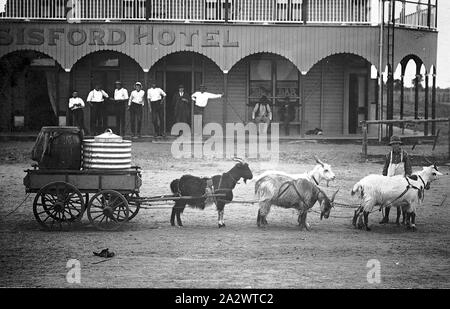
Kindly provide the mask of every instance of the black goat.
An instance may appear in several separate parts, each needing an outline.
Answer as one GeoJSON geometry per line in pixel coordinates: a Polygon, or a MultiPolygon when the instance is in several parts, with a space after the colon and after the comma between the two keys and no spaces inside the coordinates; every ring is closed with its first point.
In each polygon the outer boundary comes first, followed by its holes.
{"type": "Polygon", "coordinates": [[[225,227],[223,216],[224,214],[224,205],[233,200],[233,195],[232,191],[240,179],[243,178],[244,182],[253,178],[253,175],[247,163],[246,163],[239,159],[234,160],[239,162],[229,171],[220,175],[216,175],[210,178],[202,178],[190,175],[183,175],[180,179],[176,179],[171,182],[170,187],[172,192],[181,196],[190,196],[201,197],[201,198],[186,200],[184,199],[176,200],[172,210],[171,219],[171,225],[175,227],[175,216],[176,216],[178,226],[183,226],[180,215],[184,210],[186,205],[197,208],[204,209],[206,205],[206,201],[207,197],[205,195],[208,191],[215,194],[221,194],[226,195],[214,199],[218,213],[218,222],[219,228],[225,227]]]}

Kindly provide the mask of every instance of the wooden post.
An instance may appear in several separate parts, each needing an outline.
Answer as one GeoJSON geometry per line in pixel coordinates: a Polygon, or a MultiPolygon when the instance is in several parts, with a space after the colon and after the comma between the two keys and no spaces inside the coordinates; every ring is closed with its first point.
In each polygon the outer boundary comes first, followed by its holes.
{"type": "MultiPolygon", "coordinates": [[[[424,117],[427,121],[429,116],[428,110],[429,112],[429,75],[427,74],[425,74],[425,110],[424,117]]],[[[428,136],[428,131],[429,125],[428,127],[428,122],[425,122],[424,127],[424,135],[427,136],[428,136]]]]}
{"type": "Polygon", "coordinates": [[[302,19],[304,24],[306,24],[308,21],[308,4],[309,0],[303,0],[302,5],[302,19]]]}
{"type": "Polygon", "coordinates": [[[415,90],[415,96],[414,115],[414,119],[418,119],[418,115],[419,97],[419,85],[420,85],[419,81],[421,74],[420,76],[420,72],[421,64],[416,63],[416,76],[414,84],[415,90]]]}
{"type": "Polygon", "coordinates": [[[362,151],[364,160],[368,159],[367,158],[368,146],[368,129],[366,121],[362,122],[363,142],[362,140],[362,151]]]}
{"type": "Polygon", "coordinates": [[[222,118],[223,128],[227,127],[226,126],[227,121],[228,99],[228,71],[224,71],[223,74],[223,87],[224,91],[222,107],[222,114],[223,112],[222,118]]]}
{"type": "Polygon", "coordinates": [[[300,128],[300,132],[302,139],[305,135],[306,127],[306,122],[305,124],[306,118],[305,110],[306,112],[306,105],[304,94],[304,78],[302,73],[300,72],[299,76],[300,84],[300,103],[299,112],[301,112],[301,118],[300,121],[301,121],[300,128]]]}
{"type": "MultiPolygon", "coordinates": [[[[436,67],[434,67],[433,78],[432,76],[433,81],[432,92],[431,111],[431,115],[432,119],[435,119],[436,117],[436,67]]],[[[435,135],[436,133],[436,124],[437,123],[433,122],[431,131],[432,135],[435,135]]]]}
{"type": "Polygon", "coordinates": [[[448,127],[449,125],[448,134],[448,159],[450,159],[450,117],[448,120],[448,127]]]}

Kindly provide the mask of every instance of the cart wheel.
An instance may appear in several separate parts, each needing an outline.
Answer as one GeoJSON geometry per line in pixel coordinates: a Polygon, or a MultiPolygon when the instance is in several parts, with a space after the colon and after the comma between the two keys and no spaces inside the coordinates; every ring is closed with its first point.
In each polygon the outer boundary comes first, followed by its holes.
{"type": "Polygon", "coordinates": [[[132,193],[130,194],[126,194],[125,197],[126,198],[128,202],[129,214],[128,221],[129,221],[135,217],[138,213],[140,209],[141,204],[139,200],[138,201],[139,195],[138,193],[132,193]]]}
{"type": "Polygon", "coordinates": [[[73,223],[80,221],[83,215],[85,209],[85,205],[83,197],[80,191],[74,185],[64,182],[53,182],[46,185],[39,190],[33,202],[33,213],[38,223],[46,229],[51,230],[60,229],[58,230],[70,229],[73,223]]]}
{"type": "Polygon", "coordinates": [[[113,190],[104,190],[93,195],[88,204],[87,209],[87,215],[90,222],[97,228],[101,230],[116,230],[124,223],[128,220],[129,213],[128,202],[122,194],[113,190]]]}

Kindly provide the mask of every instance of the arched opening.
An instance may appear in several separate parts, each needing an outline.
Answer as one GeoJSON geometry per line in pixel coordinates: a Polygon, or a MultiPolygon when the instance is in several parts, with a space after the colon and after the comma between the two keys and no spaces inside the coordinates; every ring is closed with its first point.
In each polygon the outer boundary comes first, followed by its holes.
{"type": "Polygon", "coordinates": [[[377,79],[372,75],[371,63],[359,55],[344,53],[331,55],[321,60],[312,67],[303,78],[303,102],[305,113],[305,121],[304,126],[307,133],[321,131],[325,135],[331,136],[335,135],[360,134],[360,121],[370,119],[376,119],[378,98],[377,93],[377,79]]]}
{"type": "MultiPolygon", "coordinates": [[[[397,79],[394,88],[394,118],[404,119],[405,118],[412,118],[416,119],[421,118],[429,118],[429,112],[431,97],[431,93],[429,89],[430,82],[428,73],[420,58],[414,55],[408,55],[401,60],[396,72],[397,79]]],[[[427,136],[429,128],[427,124],[421,124],[414,127],[413,130],[418,130],[423,131],[427,136]]],[[[408,129],[401,125],[401,134],[406,134],[408,129]]]]}
{"type": "Polygon", "coordinates": [[[297,67],[288,59],[280,55],[266,52],[268,53],[257,53],[248,56],[235,63],[229,73],[229,103],[231,107],[228,111],[227,118],[237,122],[248,122],[253,121],[253,115],[257,119],[257,115],[260,111],[256,104],[267,98],[269,100],[272,114],[272,122],[276,122],[280,123],[280,134],[285,135],[300,134],[301,125],[301,85],[300,87],[301,74],[297,67]]]}
{"type": "Polygon", "coordinates": [[[0,101],[0,131],[12,132],[13,131],[34,132],[39,131],[42,126],[51,126],[58,125],[61,112],[58,102],[61,83],[58,82],[58,75],[63,72],[61,68],[55,60],[40,52],[28,50],[23,50],[10,53],[0,58],[0,101]]]}
{"type": "MultiPolygon", "coordinates": [[[[191,95],[198,90],[200,85],[204,84],[208,92],[215,93],[223,93],[223,73],[217,65],[209,58],[199,53],[187,51],[182,51],[169,54],[158,60],[152,67],[150,71],[150,78],[156,82],[157,86],[162,88],[166,93],[167,96],[165,101],[163,118],[165,132],[170,133],[173,125],[178,122],[192,121],[193,105],[190,101],[191,95]],[[177,97],[181,84],[184,88],[182,93],[187,95],[189,99],[188,107],[184,106],[178,110],[177,103],[179,107],[185,103],[177,102],[177,97]]],[[[213,100],[209,100],[204,112],[204,122],[221,122],[222,104],[217,104],[213,100]]]]}
{"type": "MultiPolygon", "coordinates": [[[[126,104],[114,101],[115,85],[115,81],[120,81],[129,94],[133,89],[134,85],[138,80],[144,85],[144,72],[136,61],[130,57],[120,52],[105,50],[88,54],[76,62],[71,71],[71,90],[77,90],[80,97],[86,102],[90,91],[93,90],[96,84],[100,85],[100,88],[106,92],[109,98],[105,100],[101,107],[101,112],[103,116],[101,126],[98,121],[94,123],[93,108],[87,103],[84,112],[85,125],[88,134],[97,134],[103,132],[106,128],[110,128],[114,132],[123,135],[130,133],[129,116],[126,110],[126,104]]],[[[144,119],[149,118],[144,113],[144,119]]]]}

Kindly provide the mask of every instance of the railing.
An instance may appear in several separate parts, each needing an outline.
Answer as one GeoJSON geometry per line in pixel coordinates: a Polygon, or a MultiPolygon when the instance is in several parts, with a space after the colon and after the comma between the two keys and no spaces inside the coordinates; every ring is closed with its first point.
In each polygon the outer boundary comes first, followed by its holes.
{"type": "MultiPolygon", "coordinates": [[[[388,18],[394,13],[396,25],[401,26],[411,27],[418,28],[436,28],[436,19],[437,5],[436,0],[396,0],[394,12],[389,13],[386,18],[388,18]]],[[[390,8],[386,7],[386,12],[388,12],[390,8]]]]}
{"type": "MultiPolygon", "coordinates": [[[[60,20],[67,19],[84,20],[137,20],[199,22],[269,23],[297,23],[378,24],[378,5],[380,0],[0,0],[0,19],[11,19],[28,20],[37,19],[60,20]]],[[[392,0],[383,2],[387,22],[391,13],[390,3],[395,3],[395,23],[400,26],[436,28],[437,0],[392,0]]]]}
{"type": "Polygon", "coordinates": [[[146,16],[145,14],[146,0],[6,0],[6,5],[3,7],[5,0],[0,0],[0,19],[22,19],[29,20],[38,19],[61,20],[65,19],[86,20],[112,20],[116,19],[120,20],[124,19],[131,20],[145,20],[146,16]],[[6,10],[3,13],[2,9],[6,10]]]}
{"type": "Polygon", "coordinates": [[[0,18],[11,19],[29,19],[27,20],[36,19],[66,19],[66,0],[55,0],[51,1],[47,0],[7,0],[5,4],[5,0],[0,0],[0,18]]]}
{"type": "Polygon", "coordinates": [[[328,23],[371,23],[371,14],[370,10],[372,1],[368,0],[310,0],[308,6],[308,22],[321,23],[327,22],[328,23]]]}
{"type": "Polygon", "coordinates": [[[214,0],[158,0],[156,1],[149,1],[149,14],[148,19],[152,20],[185,21],[225,21],[225,11],[224,6],[225,0],[220,1],[214,0]]]}
{"type": "Polygon", "coordinates": [[[146,0],[72,0],[67,2],[68,8],[71,13],[70,18],[77,20],[145,20],[146,18],[145,10],[146,6],[146,0]]]}
{"type": "Polygon", "coordinates": [[[158,1],[150,1],[149,6],[149,20],[156,20],[189,21],[226,21],[235,22],[302,22],[302,0],[259,0],[257,1],[245,0],[160,0],[158,1]]]}

